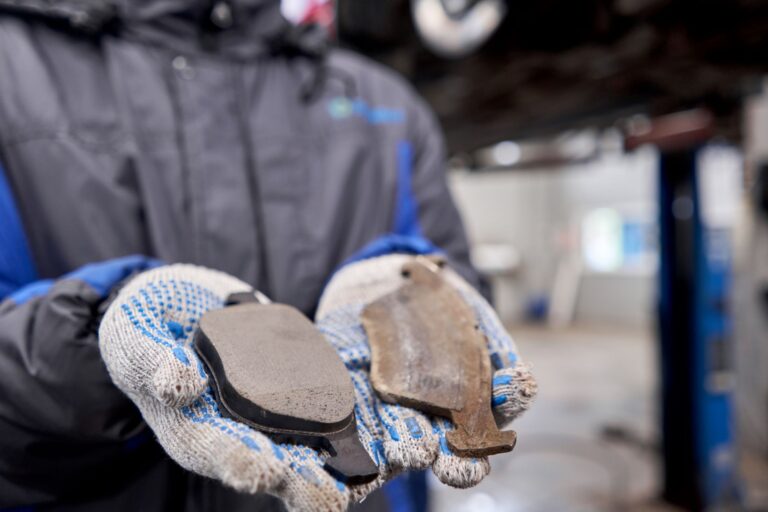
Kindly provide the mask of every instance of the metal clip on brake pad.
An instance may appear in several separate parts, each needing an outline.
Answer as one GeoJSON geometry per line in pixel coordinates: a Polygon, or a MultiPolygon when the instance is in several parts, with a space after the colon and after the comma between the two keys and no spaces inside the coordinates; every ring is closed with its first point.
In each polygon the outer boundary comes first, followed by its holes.
{"type": "Polygon", "coordinates": [[[354,484],[372,481],[379,471],[358,439],[354,413],[355,395],[350,377],[338,355],[307,318],[292,306],[264,303],[265,298],[257,294],[233,294],[228,300],[229,307],[204,313],[194,337],[194,346],[209,373],[215,398],[223,415],[267,433],[278,442],[289,441],[327,449],[332,455],[325,463],[325,469],[341,481],[354,484]]]}
{"type": "Polygon", "coordinates": [[[363,312],[363,325],[368,335],[372,353],[371,380],[373,387],[383,400],[451,419],[456,428],[446,436],[449,447],[460,456],[477,457],[512,451],[516,441],[516,432],[498,430],[491,409],[492,385],[492,371],[485,338],[476,323],[474,312],[458,293],[441,275],[441,261],[420,257],[402,266],[402,274],[406,281],[399,289],[368,305],[363,312]]]}

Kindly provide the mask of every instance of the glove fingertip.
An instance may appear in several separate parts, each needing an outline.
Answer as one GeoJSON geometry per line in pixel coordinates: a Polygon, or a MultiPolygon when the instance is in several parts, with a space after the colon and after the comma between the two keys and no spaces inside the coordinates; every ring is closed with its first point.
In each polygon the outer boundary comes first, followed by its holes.
{"type": "Polygon", "coordinates": [[[348,509],[350,501],[350,493],[346,486],[329,475],[319,466],[309,463],[294,461],[291,465],[291,471],[280,491],[279,496],[285,503],[288,510],[292,512],[342,512],[348,509]]]}
{"type": "Polygon", "coordinates": [[[443,483],[452,487],[463,489],[472,487],[480,483],[490,472],[490,463],[486,457],[470,459],[461,458],[455,455],[440,454],[437,458],[432,466],[432,470],[436,477],[443,483]]]}
{"type": "Polygon", "coordinates": [[[419,414],[413,414],[397,420],[397,424],[388,425],[392,432],[384,440],[383,447],[390,469],[425,469],[431,465],[437,455],[438,445],[437,440],[430,423],[425,417],[419,414]]]}
{"type": "MultiPolygon", "coordinates": [[[[268,458],[256,456],[249,451],[239,448],[233,450],[225,457],[219,478],[238,491],[253,494],[271,491],[280,486],[285,474],[280,470],[280,465],[272,463],[268,458]]],[[[245,443],[252,449],[260,450],[262,448],[253,448],[253,444],[245,443]]],[[[256,443],[249,438],[250,443],[256,443]]]]}
{"type": "Polygon", "coordinates": [[[200,368],[198,359],[191,355],[187,348],[177,347],[171,351],[171,357],[165,358],[159,365],[153,376],[152,383],[154,394],[161,402],[171,407],[181,407],[190,404],[202,394],[207,386],[207,378],[200,368]]]}
{"type": "Polygon", "coordinates": [[[528,364],[518,363],[513,367],[496,371],[493,380],[493,391],[492,404],[497,423],[504,424],[516,418],[529,409],[538,392],[538,385],[528,364]]]}
{"type": "Polygon", "coordinates": [[[349,487],[350,502],[354,503],[360,503],[370,494],[384,485],[386,480],[395,476],[398,472],[393,472],[386,476],[380,475],[373,481],[363,484],[353,485],[349,487]]]}

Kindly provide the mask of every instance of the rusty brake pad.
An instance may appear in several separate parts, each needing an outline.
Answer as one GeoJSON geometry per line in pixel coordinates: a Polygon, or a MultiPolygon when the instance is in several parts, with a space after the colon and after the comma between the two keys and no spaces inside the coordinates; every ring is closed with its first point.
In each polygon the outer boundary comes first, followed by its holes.
{"type": "Polygon", "coordinates": [[[384,401],[410,407],[426,413],[447,417],[454,423],[456,429],[447,434],[448,445],[458,456],[477,457],[512,451],[517,435],[512,431],[499,431],[491,410],[492,384],[492,370],[485,338],[476,323],[474,312],[455,289],[441,277],[441,270],[434,260],[421,257],[405,264],[401,270],[406,281],[400,288],[368,305],[363,312],[363,324],[368,336],[372,352],[371,381],[375,390],[384,401]]]}

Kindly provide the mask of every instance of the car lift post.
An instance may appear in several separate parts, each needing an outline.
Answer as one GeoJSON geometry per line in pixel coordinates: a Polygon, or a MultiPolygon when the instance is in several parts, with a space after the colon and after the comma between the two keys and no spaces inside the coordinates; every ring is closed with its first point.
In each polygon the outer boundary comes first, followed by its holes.
{"type": "Polygon", "coordinates": [[[625,147],[630,150],[644,144],[653,144],[659,149],[659,224],[658,333],[660,346],[661,442],[663,473],[663,500],[693,512],[719,509],[733,503],[737,496],[735,451],[733,444],[730,389],[728,377],[730,369],[730,321],[726,307],[730,273],[729,241],[721,234],[708,229],[703,215],[699,188],[698,151],[714,134],[714,119],[707,111],[694,110],[654,119],[641,133],[629,133],[625,139],[625,147]]]}

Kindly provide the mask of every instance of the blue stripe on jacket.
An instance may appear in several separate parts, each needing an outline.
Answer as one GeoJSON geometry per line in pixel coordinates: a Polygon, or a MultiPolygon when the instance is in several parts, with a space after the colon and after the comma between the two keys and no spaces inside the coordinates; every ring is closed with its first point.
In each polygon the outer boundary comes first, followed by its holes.
{"type": "Polygon", "coordinates": [[[32,282],[37,279],[37,273],[24,231],[23,225],[16,204],[10,184],[4,169],[0,163],[0,301],[19,288],[32,282]]]}
{"type": "MultiPolygon", "coordinates": [[[[55,284],[53,279],[37,280],[38,276],[9,181],[2,166],[0,164],[0,301],[10,297],[16,304],[21,304],[35,297],[44,295],[55,284]]],[[[86,265],[64,276],[65,279],[77,279],[87,283],[103,298],[107,295],[113,286],[132,273],[160,265],[159,261],[138,255],[134,255],[86,265]]]]}
{"type": "Polygon", "coordinates": [[[397,182],[396,195],[392,225],[392,231],[375,239],[345,261],[342,266],[362,260],[393,253],[417,254],[430,254],[442,252],[434,244],[424,237],[419,220],[419,211],[418,202],[413,191],[412,183],[413,177],[413,151],[412,144],[406,140],[400,140],[397,145],[397,182]]]}

